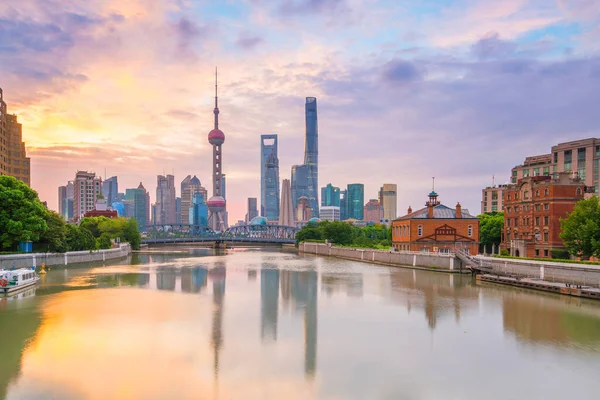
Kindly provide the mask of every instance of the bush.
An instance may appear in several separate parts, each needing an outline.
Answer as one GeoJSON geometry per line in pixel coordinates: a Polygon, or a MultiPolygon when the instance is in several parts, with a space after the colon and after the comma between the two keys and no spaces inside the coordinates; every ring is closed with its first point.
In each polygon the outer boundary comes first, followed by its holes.
{"type": "Polygon", "coordinates": [[[504,249],[500,251],[500,256],[507,257],[505,256],[510,256],[510,252],[508,250],[504,249]]]}
{"type": "Polygon", "coordinates": [[[110,236],[106,233],[104,233],[97,239],[96,240],[96,247],[99,249],[110,249],[112,245],[110,236]]]}
{"type": "Polygon", "coordinates": [[[570,255],[567,249],[551,249],[551,258],[554,259],[561,259],[566,260],[570,259],[570,255]]]}

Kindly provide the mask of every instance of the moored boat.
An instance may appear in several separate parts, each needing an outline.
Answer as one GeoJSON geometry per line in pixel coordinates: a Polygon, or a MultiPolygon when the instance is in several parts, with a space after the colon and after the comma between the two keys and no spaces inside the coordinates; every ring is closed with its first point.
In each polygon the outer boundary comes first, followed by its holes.
{"type": "Polygon", "coordinates": [[[12,293],[28,287],[30,287],[38,283],[40,279],[34,269],[25,268],[14,270],[0,270],[0,294],[12,293]]]}

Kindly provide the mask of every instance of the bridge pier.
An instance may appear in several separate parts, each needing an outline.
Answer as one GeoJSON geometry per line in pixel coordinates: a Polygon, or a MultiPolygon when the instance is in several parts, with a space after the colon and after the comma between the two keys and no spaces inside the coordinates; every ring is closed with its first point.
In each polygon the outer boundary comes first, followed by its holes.
{"type": "Polygon", "coordinates": [[[215,241],[213,247],[215,249],[225,249],[227,248],[227,244],[223,241],[215,241]]]}

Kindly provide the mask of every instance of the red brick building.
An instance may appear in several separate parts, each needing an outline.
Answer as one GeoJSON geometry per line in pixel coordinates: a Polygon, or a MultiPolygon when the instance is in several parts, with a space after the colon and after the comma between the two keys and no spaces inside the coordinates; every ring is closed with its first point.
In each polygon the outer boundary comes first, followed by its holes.
{"type": "Polygon", "coordinates": [[[429,195],[429,200],[424,208],[413,212],[409,206],[408,214],[393,221],[392,226],[392,245],[398,251],[406,251],[451,253],[458,247],[467,250],[472,254],[478,254],[479,246],[479,219],[462,210],[460,203],[453,209],[441,204],[437,199],[438,195],[433,190],[429,195]]]}
{"type": "Polygon", "coordinates": [[[536,176],[519,179],[516,184],[509,184],[504,191],[504,204],[505,210],[501,249],[509,250],[512,256],[550,258],[552,249],[564,249],[563,243],[559,236],[560,232],[560,219],[566,217],[567,213],[571,212],[578,201],[584,198],[586,187],[583,181],[578,178],[574,178],[568,173],[559,173],[556,179],[549,176],[536,176]]]}

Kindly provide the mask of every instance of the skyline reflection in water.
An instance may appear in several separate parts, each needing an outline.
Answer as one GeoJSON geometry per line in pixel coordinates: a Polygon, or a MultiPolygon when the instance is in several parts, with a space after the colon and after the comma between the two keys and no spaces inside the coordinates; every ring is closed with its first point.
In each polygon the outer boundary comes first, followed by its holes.
{"type": "Polygon", "coordinates": [[[478,286],[467,276],[380,267],[350,261],[265,251],[244,251],[215,256],[209,251],[137,255],[127,264],[104,267],[51,270],[42,286],[24,298],[0,299],[0,336],[9,352],[0,362],[0,398],[16,399],[197,398],[357,398],[482,398],[552,398],[569,393],[583,397],[600,389],[593,372],[600,363],[600,304],[494,286],[478,286]],[[497,376],[514,383],[488,391],[497,376]],[[575,386],[567,391],[554,376],[570,380],[575,386]]]}

